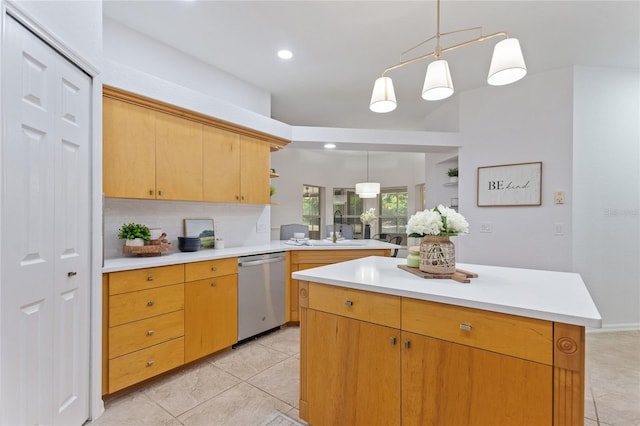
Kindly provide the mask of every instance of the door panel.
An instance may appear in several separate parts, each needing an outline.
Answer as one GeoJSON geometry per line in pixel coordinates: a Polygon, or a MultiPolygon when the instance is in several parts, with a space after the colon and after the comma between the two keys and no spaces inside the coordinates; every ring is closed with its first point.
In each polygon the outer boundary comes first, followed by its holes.
{"type": "Polygon", "coordinates": [[[11,18],[6,18],[3,75],[3,90],[5,138],[2,145],[2,258],[0,300],[2,403],[0,410],[0,424],[81,424],[88,418],[89,358],[89,213],[90,199],[89,172],[91,79],[75,68],[48,46],[11,18]],[[67,278],[67,271],[77,271],[77,276],[67,278]]]}

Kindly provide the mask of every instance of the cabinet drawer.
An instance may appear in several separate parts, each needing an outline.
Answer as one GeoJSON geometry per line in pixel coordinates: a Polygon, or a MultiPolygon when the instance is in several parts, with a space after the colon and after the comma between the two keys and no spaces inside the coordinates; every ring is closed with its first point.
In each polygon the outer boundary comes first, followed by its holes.
{"type": "Polygon", "coordinates": [[[551,365],[553,361],[553,322],[505,314],[426,301],[402,298],[402,330],[408,331],[445,340],[551,365]]]}
{"type": "Polygon", "coordinates": [[[109,326],[111,327],[130,322],[152,317],[166,313],[184,309],[184,284],[178,284],[159,288],[117,295],[109,297],[109,326]]]}
{"type": "Polygon", "coordinates": [[[353,289],[314,283],[309,283],[309,308],[369,322],[396,328],[400,328],[400,297],[396,296],[369,292],[353,289]]]}
{"type": "Polygon", "coordinates": [[[109,328],[109,359],[113,358],[183,336],[184,334],[184,311],[180,310],[146,319],[125,324],[115,327],[109,328]]]}
{"type": "Polygon", "coordinates": [[[179,338],[163,343],[122,356],[109,361],[109,394],[152,377],[179,366],[184,363],[184,338],[179,338]]]}
{"type": "Polygon", "coordinates": [[[158,287],[184,282],[184,264],[168,266],[140,269],[127,271],[115,272],[109,274],[109,295],[113,295],[158,287]]]}
{"type": "Polygon", "coordinates": [[[192,281],[209,278],[233,274],[237,274],[238,271],[237,258],[229,258],[214,260],[199,262],[189,263],[185,265],[185,281],[192,281]]]}
{"type": "Polygon", "coordinates": [[[351,250],[309,250],[291,251],[291,264],[312,263],[316,263],[331,264],[356,259],[371,256],[390,256],[390,249],[355,249],[351,250]]]}

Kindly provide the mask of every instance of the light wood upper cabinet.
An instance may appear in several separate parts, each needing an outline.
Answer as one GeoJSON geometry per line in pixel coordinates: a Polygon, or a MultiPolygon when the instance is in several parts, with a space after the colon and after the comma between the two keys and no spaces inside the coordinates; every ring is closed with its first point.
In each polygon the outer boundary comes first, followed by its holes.
{"type": "Polygon", "coordinates": [[[204,186],[203,197],[205,201],[217,202],[236,203],[240,201],[240,170],[241,166],[240,135],[228,131],[205,125],[203,131],[203,138],[204,186]]]}
{"type": "Polygon", "coordinates": [[[105,97],[103,104],[103,189],[106,197],[138,198],[145,199],[155,199],[156,162],[155,137],[156,113],[152,110],[126,102],[105,97]]]}
{"type": "Polygon", "coordinates": [[[235,203],[270,204],[269,187],[269,177],[270,147],[265,141],[238,134],[210,126],[204,126],[204,145],[203,149],[204,171],[204,201],[235,203]]]}
{"type": "Polygon", "coordinates": [[[270,199],[269,189],[270,181],[269,169],[270,165],[270,149],[268,144],[261,140],[245,136],[241,136],[241,165],[240,169],[241,197],[241,202],[245,203],[262,204],[270,204],[270,199]]]}
{"type": "Polygon", "coordinates": [[[203,128],[202,124],[167,114],[156,112],[156,175],[157,199],[203,201],[203,162],[202,158],[203,142],[203,128]]]}
{"type": "Polygon", "coordinates": [[[270,154],[272,149],[279,149],[288,142],[275,137],[220,121],[207,116],[109,87],[104,87],[103,128],[103,189],[106,197],[263,204],[269,204],[270,154]]]}

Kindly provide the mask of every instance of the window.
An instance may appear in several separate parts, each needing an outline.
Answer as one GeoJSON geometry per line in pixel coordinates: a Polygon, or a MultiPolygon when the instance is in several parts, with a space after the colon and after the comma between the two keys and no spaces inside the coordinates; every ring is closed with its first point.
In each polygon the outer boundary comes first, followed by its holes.
{"type": "Polygon", "coordinates": [[[303,196],[302,223],[307,224],[309,228],[309,239],[320,239],[321,209],[321,194],[320,187],[309,185],[303,185],[303,196]]]}
{"type": "Polygon", "coordinates": [[[407,187],[400,188],[385,188],[381,189],[378,225],[379,227],[378,232],[385,234],[405,234],[407,221],[407,187]]]}
{"type": "Polygon", "coordinates": [[[363,235],[362,224],[360,220],[360,216],[363,211],[363,201],[355,192],[355,188],[334,188],[333,211],[335,215],[338,212],[337,220],[340,221],[340,213],[342,216],[342,224],[353,224],[354,237],[363,235]]]}

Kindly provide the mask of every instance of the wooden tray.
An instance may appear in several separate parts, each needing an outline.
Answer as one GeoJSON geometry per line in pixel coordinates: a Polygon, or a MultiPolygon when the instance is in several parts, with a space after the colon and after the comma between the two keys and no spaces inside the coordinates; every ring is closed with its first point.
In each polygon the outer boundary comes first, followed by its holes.
{"type": "Polygon", "coordinates": [[[123,248],[124,253],[129,254],[135,254],[139,256],[144,257],[160,256],[164,252],[171,250],[173,247],[172,243],[166,242],[162,242],[158,244],[147,245],[141,246],[130,246],[124,245],[123,248]]]}
{"type": "Polygon", "coordinates": [[[471,282],[470,278],[477,278],[478,274],[471,272],[466,271],[456,268],[456,272],[452,274],[435,274],[429,273],[422,271],[418,268],[411,267],[401,264],[396,266],[401,269],[407,271],[423,278],[432,279],[452,279],[459,282],[467,284],[471,282]]]}

